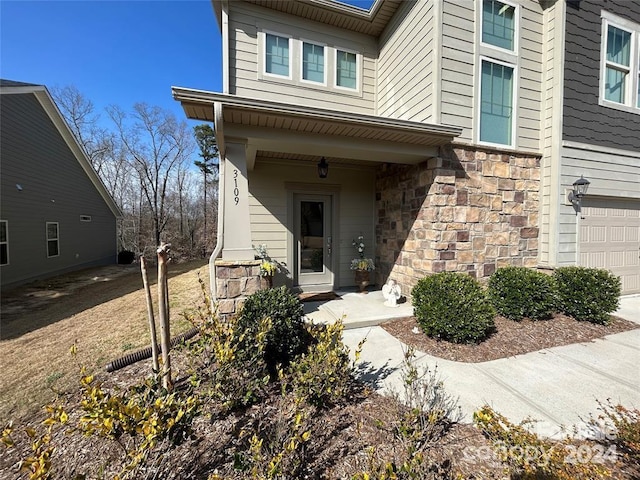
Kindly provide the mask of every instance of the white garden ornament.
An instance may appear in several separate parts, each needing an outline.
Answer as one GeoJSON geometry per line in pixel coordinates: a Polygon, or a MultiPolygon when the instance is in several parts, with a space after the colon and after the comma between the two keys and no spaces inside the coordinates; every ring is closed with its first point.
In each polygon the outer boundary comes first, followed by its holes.
{"type": "Polygon", "coordinates": [[[399,286],[394,279],[389,279],[387,283],[382,287],[382,293],[385,300],[384,305],[390,307],[399,307],[398,303],[397,303],[401,296],[401,290],[399,286]]]}

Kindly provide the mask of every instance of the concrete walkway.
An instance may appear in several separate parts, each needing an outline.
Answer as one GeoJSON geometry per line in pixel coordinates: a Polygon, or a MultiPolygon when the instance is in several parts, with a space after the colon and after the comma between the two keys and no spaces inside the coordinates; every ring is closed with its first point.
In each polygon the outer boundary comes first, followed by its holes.
{"type": "MultiPolygon", "coordinates": [[[[416,351],[416,364],[421,368],[436,369],[447,392],[458,399],[463,421],[471,422],[473,412],[486,403],[515,423],[529,417],[537,420],[535,431],[543,436],[562,437],[562,427],[578,427],[579,435],[587,436],[588,432],[584,422],[592,414],[597,417],[598,400],[604,402],[608,399],[628,407],[640,408],[640,329],[612,335],[590,342],[552,348],[508,358],[473,364],[445,360],[416,351]]],[[[377,325],[384,319],[412,316],[412,307],[407,303],[393,310],[383,306],[381,292],[373,292],[366,295],[354,293],[343,295],[341,299],[317,305],[306,305],[308,316],[315,321],[333,321],[343,315],[345,323],[344,341],[353,351],[363,337],[367,338],[361,357],[364,380],[372,383],[378,392],[401,391],[402,383],[400,371],[406,346],[377,325]]],[[[640,295],[623,296],[617,315],[640,324],[640,295]]]]}

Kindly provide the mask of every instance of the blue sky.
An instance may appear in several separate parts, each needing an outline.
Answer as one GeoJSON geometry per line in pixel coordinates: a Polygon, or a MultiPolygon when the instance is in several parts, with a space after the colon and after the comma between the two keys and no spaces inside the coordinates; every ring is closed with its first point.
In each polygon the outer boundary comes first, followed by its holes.
{"type": "MultiPolygon", "coordinates": [[[[75,85],[102,112],[107,105],[115,104],[129,111],[135,102],[144,102],[171,110],[180,118],[185,118],[181,106],[171,98],[171,85],[221,92],[222,86],[220,33],[210,0],[124,1],[54,1],[0,0],[0,78],[46,85],[50,89],[56,86],[75,85]]],[[[368,9],[372,0],[348,0],[344,2],[368,9]]]]}

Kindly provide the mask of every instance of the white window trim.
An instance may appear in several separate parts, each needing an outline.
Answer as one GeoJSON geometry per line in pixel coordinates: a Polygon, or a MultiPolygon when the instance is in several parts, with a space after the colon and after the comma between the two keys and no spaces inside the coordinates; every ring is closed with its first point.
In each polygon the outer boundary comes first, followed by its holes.
{"type": "Polygon", "coordinates": [[[502,148],[508,148],[512,149],[516,148],[517,113],[518,109],[518,85],[519,71],[517,63],[504,62],[491,57],[481,55],[479,58],[477,71],[478,79],[478,92],[476,104],[477,113],[477,143],[481,145],[502,148]],[[481,124],[482,92],[482,65],[483,61],[505,66],[513,69],[512,104],[511,137],[508,145],[484,141],[480,139],[481,124]]]}
{"type": "Polygon", "coordinates": [[[6,254],[7,262],[5,263],[0,263],[0,266],[5,266],[10,264],[9,247],[9,230],[8,221],[6,220],[0,220],[0,224],[1,223],[5,224],[6,240],[7,241],[0,241],[0,245],[4,244],[6,245],[7,255],[6,254]]]}
{"type": "Polygon", "coordinates": [[[300,56],[299,74],[300,82],[306,84],[317,86],[327,86],[328,60],[328,50],[327,45],[319,42],[308,40],[302,38],[300,39],[299,58],[300,56]],[[322,82],[318,82],[310,80],[304,78],[304,43],[324,48],[323,49],[324,55],[323,54],[324,62],[324,73],[322,82]]]}
{"type": "Polygon", "coordinates": [[[601,12],[602,23],[601,36],[600,59],[599,105],[606,107],[631,113],[640,114],[640,107],[638,107],[638,88],[640,80],[640,25],[605,11],[601,12]],[[608,63],[617,68],[627,70],[626,66],[619,65],[612,62],[607,62],[606,53],[609,25],[625,31],[631,33],[631,43],[630,60],[626,97],[629,103],[618,103],[605,98],[606,76],[606,68],[608,63]]]}
{"type": "Polygon", "coordinates": [[[261,73],[264,77],[292,80],[293,64],[293,37],[290,35],[268,30],[263,30],[260,32],[261,38],[261,48],[260,57],[262,62],[261,73]],[[287,76],[277,74],[266,71],[267,59],[267,54],[266,35],[268,34],[288,39],[289,59],[289,67],[287,76]]]}
{"type": "Polygon", "coordinates": [[[47,254],[47,258],[52,258],[60,256],[60,235],[59,222],[46,222],[46,246],[45,244],[47,254]],[[57,255],[49,255],[49,251],[48,246],[49,242],[55,240],[57,243],[57,255]],[[49,234],[48,227],[53,224],[57,225],[56,226],[57,236],[56,238],[49,238],[49,234]]]}
{"type": "Polygon", "coordinates": [[[503,48],[492,44],[482,42],[482,31],[484,11],[481,0],[480,3],[480,13],[479,36],[481,46],[486,48],[495,50],[497,52],[505,52],[514,55],[518,55],[519,49],[519,37],[520,25],[519,5],[510,1],[498,0],[502,3],[514,7],[514,16],[515,20],[514,25],[514,49],[512,50],[503,48]]]}
{"type": "Polygon", "coordinates": [[[351,92],[360,92],[361,88],[362,78],[362,73],[361,69],[362,61],[362,55],[358,52],[354,50],[340,47],[334,47],[333,64],[333,87],[338,90],[342,91],[351,92]],[[339,51],[355,54],[356,56],[356,88],[352,88],[340,86],[337,83],[338,54],[339,51]]]}

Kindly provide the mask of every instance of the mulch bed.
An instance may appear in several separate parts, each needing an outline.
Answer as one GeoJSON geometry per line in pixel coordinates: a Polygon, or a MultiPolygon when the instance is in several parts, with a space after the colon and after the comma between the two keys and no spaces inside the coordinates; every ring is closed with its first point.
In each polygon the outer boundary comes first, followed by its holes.
{"type": "Polygon", "coordinates": [[[517,322],[499,316],[495,318],[496,330],[489,338],[478,344],[456,344],[432,338],[424,334],[418,325],[414,316],[390,321],[381,325],[385,330],[404,343],[422,352],[444,359],[462,362],[476,363],[509,357],[558,346],[587,342],[613,334],[640,328],[640,325],[615,316],[611,317],[612,321],[607,325],[599,325],[577,320],[565,315],[557,314],[551,319],[534,321],[527,319],[517,322]]]}

